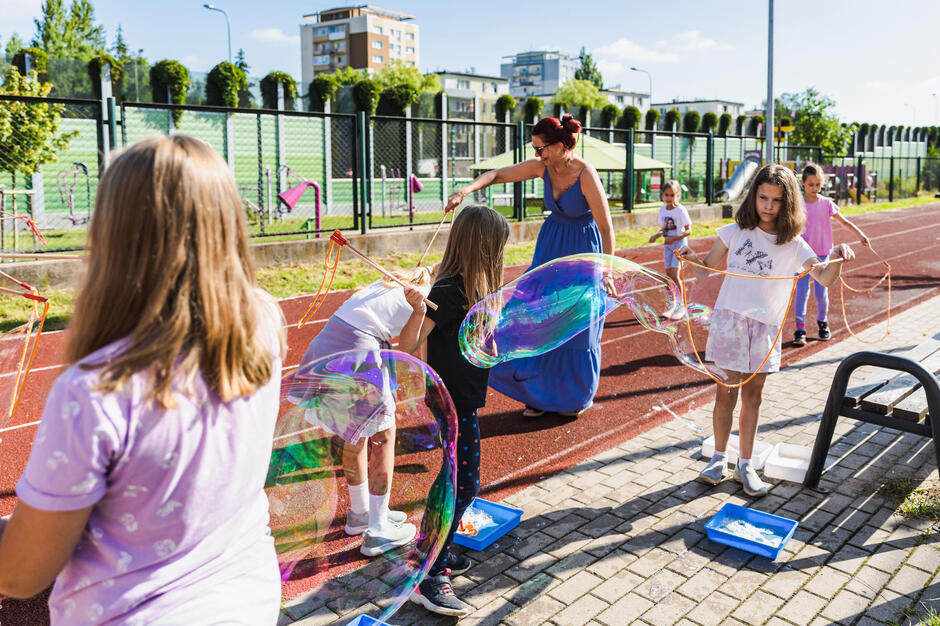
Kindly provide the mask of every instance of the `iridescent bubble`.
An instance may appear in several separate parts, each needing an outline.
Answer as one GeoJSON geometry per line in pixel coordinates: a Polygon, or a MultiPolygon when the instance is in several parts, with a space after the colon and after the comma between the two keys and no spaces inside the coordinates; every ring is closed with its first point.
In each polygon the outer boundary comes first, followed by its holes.
{"type": "MultiPolygon", "coordinates": [[[[416,357],[398,351],[344,351],[303,365],[281,383],[282,406],[275,433],[274,448],[265,488],[269,501],[270,523],[278,556],[286,599],[311,590],[348,621],[350,612],[376,607],[373,617],[383,622],[401,606],[440,553],[453,517],[456,467],[455,455],[456,415],[451,400],[438,375],[416,357]],[[418,527],[412,542],[369,559],[359,552],[363,536],[347,536],[344,531],[349,509],[349,494],[343,469],[343,449],[373,434],[393,405],[395,418],[390,434],[395,449],[390,508],[407,513],[408,522],[418,527]]],[[[377,457],[373,446],[371,458],[377,457]]]]}
{"type": "Polygon", "coordinates": [[[664,333],[672,333],[677,323],[666,314],[678,307],[681,298],[677,289],[666,276],[623,258],[594,253],[587,253],[563,257],[544,264],[524,274],[473,306],[460,328],[459,341],[462,352],[467,360],[480,367],[490,367],[507,360],[539,355],[556,348],[601,319],[621,305],[628,306],[638,321],[648,329],[664,333]]]}

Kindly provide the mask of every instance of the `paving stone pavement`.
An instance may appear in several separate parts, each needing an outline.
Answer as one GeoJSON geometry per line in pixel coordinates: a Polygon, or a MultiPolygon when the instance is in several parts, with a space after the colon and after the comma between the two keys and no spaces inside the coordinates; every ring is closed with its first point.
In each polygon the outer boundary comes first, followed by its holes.
{"type": "MultiPolygon", "coordinates": [[[[700,454],[701,440],[711,432],[711,401],[679,417],[503,500],[526,511],[521,525],[483,552],[467,552],[475,565],[464,575],[453,578],[455,592],[475,609],[461,624],[589,626],[635,624],[729,625],[734,624],[915,624],[940,610],[940,524],[898,516],[893,502],[877,492],[880,485],[893,480],[938,480],[933,444],[929,439],[840,418],[821,485],[832,490],[825,496],[793,483],[768,480],[770,494],[757,500],[747,497],[731,479],[713,487],[694,480],[704,463],[700,454]],[[710,541],[703,528],[707,521],[726,501],[800,520],[796,533],[775,561],[710,541]]],[[[940,334],[939,295],[892,318],[890,335],[873,347],[851,338],[834,344],[767,378],[758,434],[760,441],[812,445],[834,371],[845,356],[863,349],[898,352],[940,334]]],[[[287,606],[278,625],[309,626],[350,622],[360,610],[340,611],[336,601],[315,593],[295,600],[287,606]]],[[[431,614],[408,602],[389,620],[394,625],[454,624],[457,620],[431,614]]],[[[885,332],[883,323],[859,335],[873,341],[885,332]]]]}

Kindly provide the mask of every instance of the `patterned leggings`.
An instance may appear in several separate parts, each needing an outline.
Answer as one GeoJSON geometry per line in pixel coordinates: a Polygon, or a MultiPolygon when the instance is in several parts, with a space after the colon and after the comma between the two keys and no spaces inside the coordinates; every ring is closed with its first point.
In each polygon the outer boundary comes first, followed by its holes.
{"type": "Polygon", "coordinates": [[[445,570],[447,560],[456,530],[463,514],[479,491],[480,443],[480,434],[478,418],[478,414],[476,410],[469,412],[458,411],[457,416],[458,431],[456,445],[457,479],[454,517],[446,542],[438,558],[429,571],[429,575],[439,575],[445,570]]]}

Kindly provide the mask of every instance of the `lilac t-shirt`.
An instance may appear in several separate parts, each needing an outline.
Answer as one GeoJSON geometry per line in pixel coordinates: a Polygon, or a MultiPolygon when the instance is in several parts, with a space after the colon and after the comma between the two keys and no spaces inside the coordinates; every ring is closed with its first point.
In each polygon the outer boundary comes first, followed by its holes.
{"type": "MultiPolygon", "coordinates": [[[[192,396],[176,393],[177,407],[165,410],[145,399],[149,387],[146,373],[136,373],[120,391],[105,393],[95,390],[100,370],[84,370],[76,363],[59,377],[50,391],[25,472],[15,488],[21,501],[44,511],[71,511],[93,506],[89,521],[69,562],[58,576],[49,603],[52,624],[143,624],[178,623],[177,617],[191,623],[215,623],[221,614],[238,616],[235,623],[275,623],[278,612],[280,584],[274,547],[268,526],[268,505],[264,489],[278,407],[282,359],[279,336],[282,317],[273,299],[259,291],[262,324],[258,331],[274,357],[271,380],[250,396],[223,403],[200,376],[194,382],[192,396]],[[205,597],[215,597],[214,606],[205,606],[205,597]]],[[[94,364],[120,351],[126,343],[123,339],[102,348],[80,362],[94,364]]]]}
{"type": "Polygon", "coordinates": [[[839,212],[838,206],[828,197],[820,196],[815,202],[805,203],[807,214],[807,220],[802,236],[818,256],[826,256],[831,252],[833,245],[833,236],[830,218],[839,212]]]}

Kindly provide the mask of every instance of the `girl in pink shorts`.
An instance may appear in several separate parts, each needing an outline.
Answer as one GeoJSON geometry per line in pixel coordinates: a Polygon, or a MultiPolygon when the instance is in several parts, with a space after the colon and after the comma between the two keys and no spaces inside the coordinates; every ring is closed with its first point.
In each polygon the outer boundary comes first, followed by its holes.
{"type": "MultiPolygon", "coordinates": [[[[756,280],[751,277],[793,276],[817,262],[815,253],[800,235],[807,218],[796,177],[789,169],[779,165],[768,165],[759,171],[743,203],[735,215],[735,222],[718,229],[716,242],[703,261],[686,246],[680,254],[707,267],[718,268],[727,260],[727,272],[742,276],[725,276],[713,311],[706,348],[706,358],[728,374],[728,385],[747,379],[753,372],[759,372],[741,387],[742,405],[739,417],[740,449],[734,477],[750,496],[762,496],[768,491],[751,464],[763,387],[767,374],[779,370],[780,360],[779,328],[785,316],[792,283],[787,280],[756,280]]],[[[739,389],[717,384],[713,420],[716,453],[700,475],[701,480],[717,485],[727,474],[727,448],[739,389]]],[[[842,262],[813,268],[811,275],[822,284],[831,285],[840,275],[842,262]]],[[[853,259],[855,254],[843,243],[830,258],[853,259]]],[[[697,270],[701,279],[708,270],[697,270]]]]}

